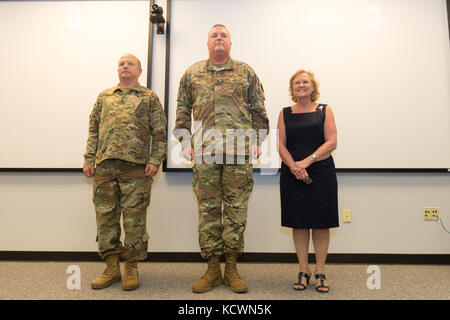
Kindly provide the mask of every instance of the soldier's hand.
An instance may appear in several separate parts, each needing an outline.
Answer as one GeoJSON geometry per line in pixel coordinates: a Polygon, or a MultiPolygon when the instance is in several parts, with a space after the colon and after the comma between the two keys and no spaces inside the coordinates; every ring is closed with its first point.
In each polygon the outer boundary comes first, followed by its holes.
{"type": "Polygon", "coordinates": [[[90,178],[94,177],[95,169],[93,166],[85,166],[83,169],[83,173],[84,173],[86,177],[90,178]]]}
{"type": "Polygon", "coordinates": [[[251,155],[253,159],[258,159],[261,153],[261,151],[259,145],[255,144],[256,145],[252,145],[251,150],[251,155]]]}
{"type": "Polygon", "coordinates": [[[146,168],[145,169],[145,175],[148,176],[152,177],[157,174],[158,170],[159,169],[155,166],[151,164],[147,164],[146,168]]]}
{"type": "Polygon", "coordinates": [[[183,150],[183,157],[189,161],[192,161],[194,155],[194,151],[193,147],[190,147],[183,150]]]}

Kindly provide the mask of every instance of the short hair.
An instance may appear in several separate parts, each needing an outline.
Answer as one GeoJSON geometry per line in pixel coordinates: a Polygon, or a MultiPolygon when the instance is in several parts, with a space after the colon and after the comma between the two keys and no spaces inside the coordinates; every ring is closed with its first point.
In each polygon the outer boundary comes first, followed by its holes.
{"type": "Polygon", "coordinates": [[[222,24],[216,24],[212,26],[210,30],[216,27],[222,27],[228,30],[226,26],[222,24]]]}
{"type": "Polygon", "coordinates": [[[300,69],[291,76],[289,83],[289,91],[292,101],[297,102],[297,98],[295,96],[293,92],[293,84],[294,80],[299,74],[303,74],[303,73],[307,74],[310,78],[313,85],[314,90],[311,95],[311,101],[315,102],[319,97],[320,95],[319,88],[319,84],[317,80],[316,80],[313,72],[301,69],[300,69]]]}
{"type": "Polygon", "coordinates": [[[134,58],[135,59],[136,59],[138,67],[140,68],[138,69],[142,69],[141,65],[141,61],[134,55],[129,53],[126,53],[122,55],[119,59],[120,62],[120,58],[121,58],[125,56],[130,56],[134,58]]]}
{"type": "Polygon", "coordinates": [[[139,69],[142,69],[141,63],[140,59],[136,57],[138,64],[139,69]]]}
{"type": "Polygon", "coordinates": [[[216,27],[223,27],[225,30],[226,28],[226,30],[230,36],[231,38],[231,34],[225,25],[221,24],[216,24],[214,25],[210,28],[210,29],[208,33],[208,38],[209,36],[209,35],[212,29],[214,29],[216,27]]]}

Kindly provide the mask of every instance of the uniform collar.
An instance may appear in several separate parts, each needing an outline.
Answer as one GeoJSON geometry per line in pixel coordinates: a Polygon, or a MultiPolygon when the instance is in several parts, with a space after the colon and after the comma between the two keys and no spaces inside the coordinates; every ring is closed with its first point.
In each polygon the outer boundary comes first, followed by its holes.
{"type": "Polygon", "coordinates": [[[218,71],[229,70],[233,70],[234,68],[234,61],[233,61],[230,56],[228,60],[224,65],[218,66],[213,64],[210,59],[207,60],[206,69],[208,71],[218,71]]]}
{"type": "Polygon", "coordinates": [[[141,86],[138,82],[136,85],[131,88],[123,88],[118,84],[113,88],[112,89],[113,92],[119,91],[118,90],[122,92],[129,91],[143,92],[145,91],[145,87],[141,86]]]}

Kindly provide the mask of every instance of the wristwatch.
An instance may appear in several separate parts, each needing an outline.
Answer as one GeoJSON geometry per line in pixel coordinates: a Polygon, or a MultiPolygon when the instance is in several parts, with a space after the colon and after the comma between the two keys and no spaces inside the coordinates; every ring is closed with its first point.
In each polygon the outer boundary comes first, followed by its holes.
{"type": "Polygon", "coordinates": [[[317,156],[313,153],[311,156],[315,162],[317,160],[317,156]]]}

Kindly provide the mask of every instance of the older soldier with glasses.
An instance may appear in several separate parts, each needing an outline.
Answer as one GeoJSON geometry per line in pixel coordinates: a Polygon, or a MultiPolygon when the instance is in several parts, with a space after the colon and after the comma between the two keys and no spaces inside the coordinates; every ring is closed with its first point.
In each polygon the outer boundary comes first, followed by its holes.
{"type": "Polygon", "coordinates": [[[90,115],[89,130],[83,172],[88,177],[94,177],[93,199],[96,212],[98,246],[101,258],[106,261],[107,267],[103,274],[92,282],[92,289],[103,289],[120,280],[119,256],[126,260],[124,276],[122,280],[122,290],[135,290],[139,285],[137,262],[147,258],[148,236],[146,229],[146,215],[150,200],[151,183],[166,155],[166,119],[158,97],[154,92],[140,85],[138,79],[142,72],[139,59],[127,53],[120,58],[118,66],[119,85],[101,92],[90,115]],[[124,245],[120,241],[120,217],[122,213],[125,234],[124,245]]]}
{"type": "Polygon", "coordinates": [[[247,292],[248,288],[246,281],[239,276],[236,265],[237,256],[243,252],[248,202],[253,186],[252,166],[250,157],[258,158],[260,154],[259,146],[265,135],[259,136],[261,130],[268,131],[269,123],[264,105],[264,94],[262,86],[255,72],[247,64],[230,58],[231,43],[230,34],[224,25],[216,25],[209,31],[207,44],[209,55],[209,59],[198,62],[189,67],[183,75],[179,86],[177,102],[176,122],[174,133],[182,144],[184,156],[189,160],[194,160],[193,173],[193,189],[198,199],[199,209],[199,241],[202,257],[208,261],[208,268],[203,277],[192,284],[192,292],[200,293],[208,291],[224,282],[232,291],[240,293],[247,292]],[[221,273],[220,259],[224,253],[226,260],[224,278],[221,273]],[[190,140],[192,114],[194,121],[193,144],[190,140]],[[247,132],[254,132],[254,138],[246,139],[247,132]],[[189,140],[179,132],[188,132],[189,140]]]}

